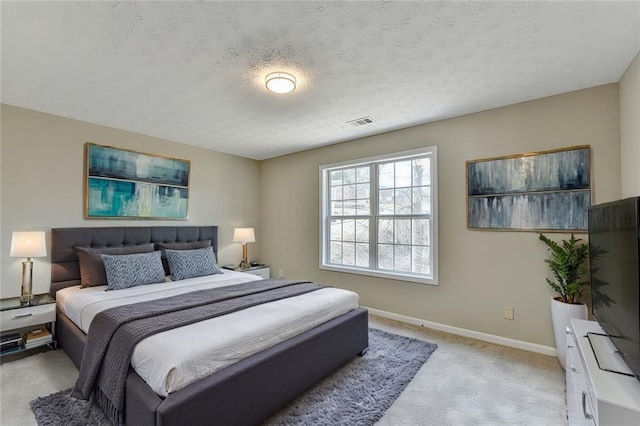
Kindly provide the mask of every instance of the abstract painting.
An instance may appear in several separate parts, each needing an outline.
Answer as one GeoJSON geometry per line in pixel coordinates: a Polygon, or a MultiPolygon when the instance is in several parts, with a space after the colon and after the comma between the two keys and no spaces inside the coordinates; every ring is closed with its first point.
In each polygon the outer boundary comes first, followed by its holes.
{"type": "Polygon", "coordinates": [[[85,218],[187,219],[188,206],[190,161],[164,157],[90,143],[85,143],[85,218]]]}
{"type": "Polygon", "coordinates": [[[590,176],[590,147],[585,145],[549,151],[470,161],[466,161],[467,187],[467,211],[468,229],[480,229],[532,231],[587,232],[587,210],[591,203],[590,176]]]}

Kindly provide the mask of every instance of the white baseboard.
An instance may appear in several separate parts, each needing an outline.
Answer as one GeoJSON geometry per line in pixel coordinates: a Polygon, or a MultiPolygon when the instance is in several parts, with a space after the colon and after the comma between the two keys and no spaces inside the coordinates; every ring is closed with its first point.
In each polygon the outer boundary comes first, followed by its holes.
{"type": "Polygon", "coordinates": [[[368,310],[371,314],[411,324],[425,327],[453,334],[497,344],[538,353],[551,356],[557,356],[555,348],[547,346],[485,333],[461,328],[412,317],[362,306],[368,310]]]}

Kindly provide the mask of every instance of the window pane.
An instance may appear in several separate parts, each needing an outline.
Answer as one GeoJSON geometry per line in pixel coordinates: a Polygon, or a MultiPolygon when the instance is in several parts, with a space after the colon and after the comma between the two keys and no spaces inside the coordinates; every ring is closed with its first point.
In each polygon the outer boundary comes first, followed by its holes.
{"type": "Polygon", "coordinates": [[[379,165],[378,187],[381,189],[384,188],[394,188],[394,163],[387,163],[379,165]]]}
{"type": "Polygon", "coordinates": [[[403,189],[399,189],[395,190],[395,214],[399,215],[406,214],[411,214],[411,188],[407,188],[403,189]]]}
{"type": "Polygon", "coordinates": [[[432,267],[430,253],[431,255],[431,247],[427,247],[427,258],[426,273],[428,274],[432,274],[432,267]]]}
{"type": "Polygon", "coordinates": [[[344,199],[355,199],[356,197],[356,185],[345,185],[344,188],[344,199]]]}
{"type": "Polygon", "coordinates": [[[395,219],[395,238],[394,242],[397,244],[404,244],[411,245],[411,219],[395,219]]]}
{"type": "Polygon", "coordinates": [[[396,271],[411,272],[411,246],[406,246],[397,245],[395,248],[395,257],[394,268],[396,271]]]}
{"type": "Polygon", "coordinates": [[[330,240],[336,241],[340,241],[342,238],[342,221],[340,220],[331,220],[330,227],[330,240]]]}
{"type": "Polygon", "coordinates": [[[330,261],[331,263],[340,264],[342,263],[342,243],[338,242],[331,242],[330,249],[330,261]]]}
{"type": "Polygon", "coordinates": [[[335,171],[331,171],[330,174],[330,178],[331,186],[340,185],[342,184],[343,176],[342,170],[337,170],[335,171]]]}
{"type": "Polygon", "coordinates": [[[393,253],[393,245],[379,244],[378,247],[378,268],[381,269],[394,270],[393,253]]]}
{"type": "Polygon", "coordinates": [[[423,186],[419,187],[413,188],[413,195],[412,214],[430,214],[430,186],[423,186]]]}
{"type": "Polygon", "coordinates": [[[378,205],[380,215],[390,214],[394,214],[394,189],[388,190],[380,190],[379,193],[379,207],[378,205]]]}
{"type": "Polygon", "coordinates": [[[343,221],[343,231],[342,240],[345,241],[355,241],[355,220],[353,219],[348,219],[343,221]]]}
{"type": "Polygon", "coordinates": [[[356,243],[356,266],[365,267],[369,267],[370,263],[369,262],[369,244],[356,243]]]}
{"type": "Polygon", "coordinates": [[[400,161],[395,163],[395,187],[411,187],[411,180],[412,174],[411,161],[400,161]]]}
{"type": "Polygon", "coordinates": [[[355,220],[355,240],[358,242],[369,242],[369,225],[370,221],[368,219],[366,220],[358,219],[360,220],[355,220]]]}
{"type": "Polygon", "coordinates": [[[358,184],[357,187],[357,198],[362,199],[366,199],[370,198],[370,186],[369,182],[364,184],[358,184]]]}
{"type": "Polygon", "coordinates": [[[413,185],[416,186],[430,185],[430,158],[420,158],[412,161],[413,175],[413,185]]]}
{"type": "Polygon", "coordinates": [[[378,243],[393,243],[394,239],[393,219],[378,219],[378,243]]]}
{"type": "Polygon", "coordinates": [[[356,169],[356,176],[357,182],[370,182],[370,167],[366,166],[368,167],[361,167],[356,169]]]}
{"type": "Polygon", "coordinates": [[[342,200],[343,198],[343,187],[341,186],[332,186],[331,189],[331,200],[342,200]]]}
{"type": "Polygon", "coordinates": [[[412,249],[412,272],[425,274],[430,272],[429,247],[419,246],[413,246],[412,249]]]}
{"type": "Polygon", "coordinates": [[[344,184],[348,184],[355,183],[356,179],[355,178],[355,169],[346,169],[344,170],[343,171],[343,182],[344,184]]]}
{"type": "Polygon", "coordinates": [[[413,223],[412,244],[417,245],[430,245],[430,219],[413,219],[413,223]]]}
{"type": "Polygon", "coordinates": [[[370,200],[368,199],[366,200],[357,200],[357,205],[356,214],[359,215],[370,215],[370,200]]]}
{"type": "Polygon", "coordinates": [[[349,243],[345,242],[344,244],[343,242],[343,262],[341,262],[345,265],[355,265],[355,243],[349,243]]]}
{"type": "Polygon", "coordinates": [[[331,204],[331,215],[334,216],[342,216],[343,214],[343,202],[341,201],[332,201],[331,204]]]}
{"type": "Polygon", "coordinates": [[[356,200],[345,200],[344,203],[344,208],[343,215],[346,216],[355,215],[356,213],[356,200]]]}

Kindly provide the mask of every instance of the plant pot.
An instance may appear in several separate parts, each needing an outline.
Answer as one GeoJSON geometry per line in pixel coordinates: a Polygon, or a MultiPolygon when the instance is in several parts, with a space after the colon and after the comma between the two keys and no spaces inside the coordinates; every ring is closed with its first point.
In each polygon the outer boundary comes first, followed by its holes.
{"type": "Polygon", "coordinates": [[[588,314],[586,304],[570,304],[560,301],[555,298],[552,298],[551,303],[551,310],[557,356],[559,362],[564,370],[566,367],[566,359],[567,329],[570,325],[570,319],[588,319],[588,314]]]}

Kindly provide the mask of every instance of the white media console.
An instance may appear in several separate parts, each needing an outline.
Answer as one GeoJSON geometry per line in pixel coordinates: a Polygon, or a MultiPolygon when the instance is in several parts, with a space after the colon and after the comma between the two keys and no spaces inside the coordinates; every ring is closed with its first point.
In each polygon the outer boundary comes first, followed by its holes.
{"type": "Polygon", "coordinates": [[[596,335],[594,340],[601,340],[595,345],[605,349],[599,351],[597,360],[587,333],[604,334],[597,322],[573,319],[567,331],[566,388],[568,418],[570,425],[594,425],[605,426],[640,425],[640,381],[635,377],[609,371],[602,370],[599,366],[598,361],[611,365],[621,364],[621,368],[625,368],[609,339],[605,337],[600,339],[596,335]]]}

